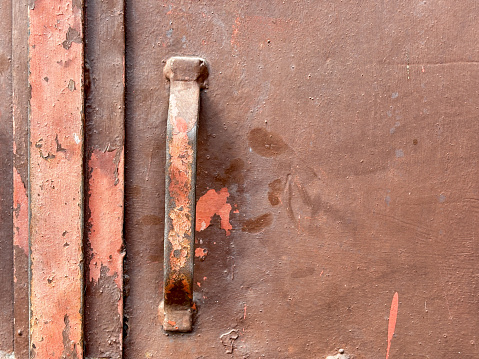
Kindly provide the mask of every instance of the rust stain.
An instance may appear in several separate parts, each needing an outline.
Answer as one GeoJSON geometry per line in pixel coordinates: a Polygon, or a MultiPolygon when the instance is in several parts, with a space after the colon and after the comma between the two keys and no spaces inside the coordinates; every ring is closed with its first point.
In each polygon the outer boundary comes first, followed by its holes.
{"type": "Polygon", "coordinates": [[[273,223],[273,215],[270,213],[266,213],[255,218],[248,220],[245,221],[243,225],[242,230],[243,232],[254,233],[258,233],[269,226],[273,223]]]}
{"type": "Polygon", "coordinates": [[[83,89],[69,92],[67,85],[70,78],[77,84],[83,83],[82,9],[73,7],[71,0],[60,1],[37,1],[33,9],[29,9],[29,26],[30,32],[28,42],[31,95],[30,104],[30,142],[32,146],[29,161],[30,185],[30,237],[31,267],[30,328],[31,349],[38,358],[61,358],[63,354],[72,358],[83,358],[82,310],[83,276],[82,272],[83,200],[83,89]],[[68,35],[69,29],[78,29],[67,52],[61,45],[68,35]],[[68,68],[58,66],[57,61],[72,63],[68,68]],[[66,343],[62,334],[65,329],[68,333],[66,343]],[[54,285],[47,282],[54,278],[54,285]],[[34,148],[34,144],[39,144],[40,148],[34,148]],[[58,151],[58,142],[62,150],[58,151]]]}
{"type": "Polygon", "coordinates": [[[220,216],[221,220],[221,228],[225,231],[227,236],[229,235],[232,228],[230,221],[230,214],[232,207],[227,201],[229,194],[228,189],[225,187],[218,192],[213,189],[211,189],[198,200],[196,207],[196,231],[202,231],[210,226],[212,217],[216,214],[220,216]]]}
{"type": "Polygon", "coordinates": [[[393,297],[393,298],[390,311],[388,327],[388,341],[386,359],[388,359],[390,350],[391,342],[395,332],[398,310],[398,293],[396,292],[393,297]]]}
{"type": "Polygon", "coordinates": [[[270,158],[275,157],[285,152],[289,147],[279,135],[268,131],[262,128],[255,128],[249,132],[248,137],[248,142],[251,149],[255,152],[261,156],[270,158]]]}
{"type": "Polygon", "coordinates": [[[284,191],[284,184],[282,180],[281,179],[277,179],[268,184],[269,190],[268,195],[268,199],[270,203],[272,206],[276,206],[282,203],[281,196],[284,191]]]}

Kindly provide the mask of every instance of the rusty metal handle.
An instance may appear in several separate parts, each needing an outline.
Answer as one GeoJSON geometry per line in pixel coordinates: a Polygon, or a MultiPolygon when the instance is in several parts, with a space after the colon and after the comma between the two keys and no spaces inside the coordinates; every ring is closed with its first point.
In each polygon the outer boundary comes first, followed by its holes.
{"type": "Polygon", "coordinates": [[[164,249],[164,271],[163,328],[167,331],[174,331],[187,332],[192,330],[194,236],[195,230],[195,198],[196,164],[197,130],[199,111],[200,90],[208,75],[206,63],[203,59],[196,57],[172,57],[167,62],[164,68],[164,74],[170,81],[170,90],[167,129],[166,167],[165,222],[164,249]]]}

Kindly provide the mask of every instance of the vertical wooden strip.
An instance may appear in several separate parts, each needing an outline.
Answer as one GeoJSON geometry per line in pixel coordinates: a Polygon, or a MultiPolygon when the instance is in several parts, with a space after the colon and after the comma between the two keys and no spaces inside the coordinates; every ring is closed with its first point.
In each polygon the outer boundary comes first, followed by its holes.
{"type": "Polygon", "coordinates": [[[82,294],[83,270],[82,244],[83,224],[83,55],[82,0],[37,0],[31,3],[29,10],[29,60],[31,94],[29,123],[30,127],[29,169],[30,179],[30,267],[31,271],[30,306],[30,356],[38,358],[83,358],[82,294]]]}
{"type": "Polygon", "coordinates": [[[29,326],[28,303],[28,198],[27,194],[28,182],[28,99],[29,93],[28,86],[28,15],[27,0],[12,1],[12,78],[13,100],[13,207],[14,282],[14,350],[16,359],[28,359],[28,330],[29,326]]]}
{"type": "Polygon", "coordinates": [[[11,211],[12,195],[12,148],[11,87],[11,0],[0,0],[0,13],[2,17],[0,24],[0,155],[0,238],[0,281],[1,285],[0,292],[0,356],[13,352],[13,256],[12,233],[12,215],[11,211]]]}
{"type": "Polygon", "coordinates": [[[103,1],[87,0],[85,8],[85,44],[86,78],[85,141],[87,162],[86,166],[87,180],[85,184],[86,228],[85,265],[85,356],[91,358],[105,358],[118,359],[122,357],[123,304],[123,262],[124,160],[124,111],[125,67],[124,0],[109,0],[103,1]]]}

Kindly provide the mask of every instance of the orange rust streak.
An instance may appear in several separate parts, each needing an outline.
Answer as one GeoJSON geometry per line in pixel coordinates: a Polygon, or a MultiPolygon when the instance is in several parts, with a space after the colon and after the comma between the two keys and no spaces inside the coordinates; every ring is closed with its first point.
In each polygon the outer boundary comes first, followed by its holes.
{"type": "Polygon", "coordinates": [[[213,189],[211,189],[199,199],[196,205],[196,231],[202,231],[210,226],[212,217],[216,214],[220,216],[221,220],[221,228],[225,230],[227,236],[229,235],[232,228],[230,221],[230,213],[232,209],[231,205],[227,201],[229,194],[228,190],[226,187],[217,192],[213,189]]]}
{"type": "Polygon", "coordinates": [[[393,298],[390,311],[388,327],[388,342],[386,359],[388,359],[390,350],[391,342],[395,332],[398,310],[398,293],[396,292],[393,297],[393,298]]]}
{"type": "Polygon", "coordinates": [[[89,163],[91,174],[89,180],[89,199],[90,219],[89,217],[90,230],[88,234],[93,256],[90,263],[89,270],[89,280],[99,281],[100,275],[100,270],[102,265],[110,269],[109,275],[118,274],[115,280],[118,288],[122,289],[122,266],[123,260],[122,247],[123,213],[124,180],[123,171],[124,152],[122,148],[118,162],[117,155],[118,150],[110,152],[104,152],[97,150],[92,153],[89,163]],[[114,162],[116,158],[118,163],[114,162]]]}
{"type": "Polygon", "coordinates": [[[31,219],[30,223],[31,263],[31,349],[36,358],[83,357],[82,314],[82,230],[83,138],[82,116],[83,106],[83,82],[82,9],[73,5],[73,0],[35,1],[34,9],[29,9],[29,37],[30,73],[29,80],[31,88],[30,111],[30,183],[31,219]]]}

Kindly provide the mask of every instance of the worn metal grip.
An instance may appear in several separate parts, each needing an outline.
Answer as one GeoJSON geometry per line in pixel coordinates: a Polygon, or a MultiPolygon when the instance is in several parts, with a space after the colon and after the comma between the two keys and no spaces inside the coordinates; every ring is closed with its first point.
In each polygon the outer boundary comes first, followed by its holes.
{"type": "Polygon", "coordinates": [[[164,68],[164,74],[170,81],[170,90],[167,128],[166,161],[165,222],[164,247],[164,275],[163,328],[167,331],[174,331],[187,332],[192,330],[194,237],[195,229],[195,193],[196,171],[197,128],[199,113],[200,88],[203,86],[208,74],[206,63],[203,59],[195,57],[172,57],[167,62],[164,68]]]}

